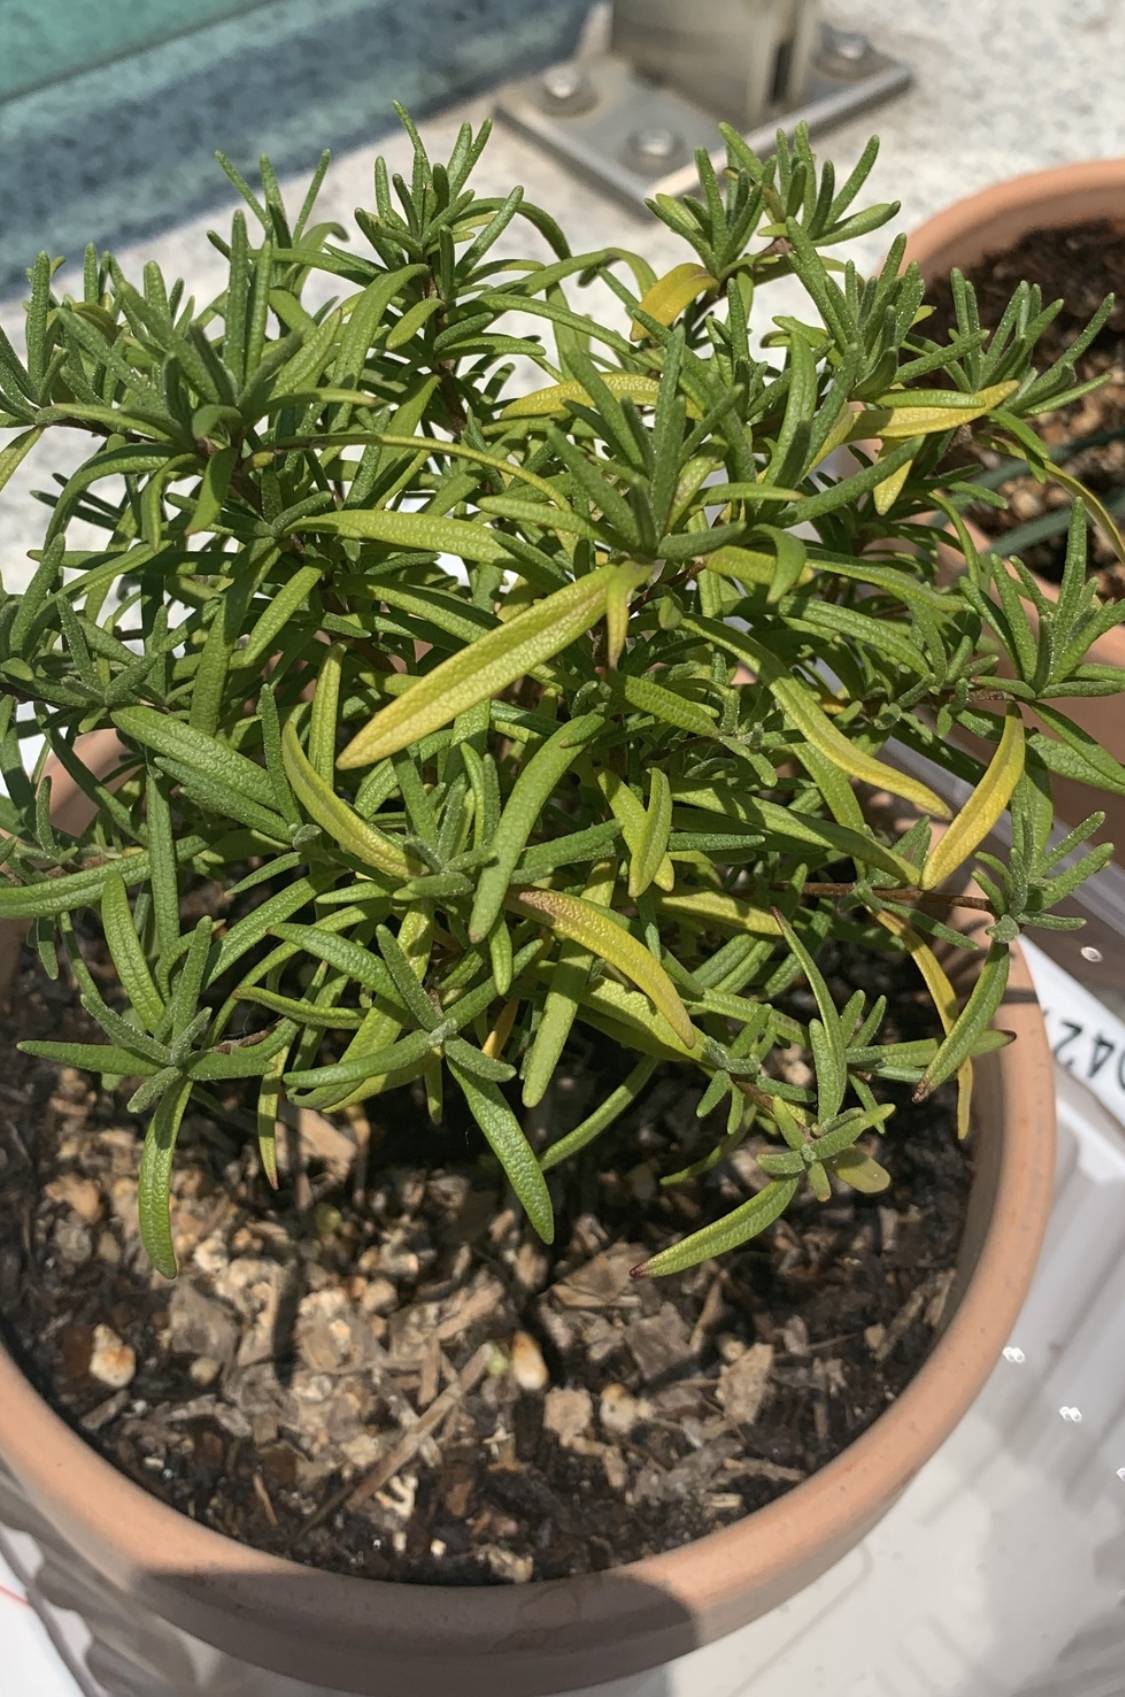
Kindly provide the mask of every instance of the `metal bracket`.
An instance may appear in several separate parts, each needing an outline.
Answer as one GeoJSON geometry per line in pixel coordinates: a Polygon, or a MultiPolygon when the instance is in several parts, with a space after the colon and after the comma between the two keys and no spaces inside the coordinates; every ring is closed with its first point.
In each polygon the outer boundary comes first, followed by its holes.
{"type": "MultiPolygon", "coordinates": [[[[716,159],[717,120],[732,116],[731,109],[710,111],[675,88],[674,34],[668,33],[643,56],[644,72],[621,51],[591,49],[588,42],[575,59],[505,88],[498,102],[498,117],[554,154],[588,180],[639,208],[656,193],[678,194],[695,188],[698,178],[692,155],[701,146],[716,159]],[[665,62],[664,81],[652,81],[652,68],[660,58],[665,62]]],[[[864,35],[823,24],[800,77],[784,84],[800,95],[766,104],[768,114],[745,130],[748,143],[759,155],[772,152],[778,128],[791,132],[800,122],[818,132],[905,89],[912,79],[909,66],[878,51],[864,35]]],[[[684,8],[696,37],[705,27],[702,8],[684,8]]],[[[785,42],[769,47],[777,65],[784,65],[785,42]]],[[[772,80],[775,93],[780,80],[775,69],[772,80]]]]}

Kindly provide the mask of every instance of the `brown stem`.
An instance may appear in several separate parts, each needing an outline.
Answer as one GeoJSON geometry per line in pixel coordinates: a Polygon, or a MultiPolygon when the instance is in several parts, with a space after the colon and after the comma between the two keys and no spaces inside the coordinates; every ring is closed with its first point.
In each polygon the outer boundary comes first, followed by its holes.
{"type": "Polygon", "coordinates": [[[449,415],[449,427],[454,440],[460,440],[468,421],[455,380],[453,366],[446,361],[439,361],[436,369],[439,380],[439,390],[449,415]]]}
{"type": "MultiPolygon", "coordinates": [[[[872,889],[871,894],[881,900],[920,904],[931,903],[948,908],[960,907],[991,913],[991,906],[986,898],[949,892],[925,891],[912,887],[884,887],[872,889]]],[[[843,897],[853,894],[858,887],[855,883],[811,881],[804,884],[801,894],[812,897],[843,897]]],[[[778,883],[770,887],[779,891],[788,890],[790,886],[778,883]]]]}
{"type": "Polygon", "coordinates": [[[758,1107],[771,1110],[776,1097],[744,1078],[737,1078],[732,1081],[740,1092],[758,1107]]]}

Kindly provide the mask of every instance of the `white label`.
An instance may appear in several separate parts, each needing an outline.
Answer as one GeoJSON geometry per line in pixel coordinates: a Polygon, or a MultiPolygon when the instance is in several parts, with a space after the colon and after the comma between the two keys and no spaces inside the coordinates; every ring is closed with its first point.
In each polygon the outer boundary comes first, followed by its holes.
{"type": "Polygon", "coordinates": [[[1057,1064],[1089,1090],[1121,1125],[1125,1125],[1125,1023],[1026,938],[1022,942],[1046,1023],[1048,1042],[1057,1064]]]}

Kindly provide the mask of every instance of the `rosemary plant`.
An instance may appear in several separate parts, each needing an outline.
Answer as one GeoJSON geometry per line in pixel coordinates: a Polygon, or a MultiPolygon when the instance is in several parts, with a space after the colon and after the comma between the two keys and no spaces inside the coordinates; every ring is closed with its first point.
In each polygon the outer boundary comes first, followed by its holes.
{"type": "Polygon", "coordinates": [[[1123,677],[1084,658],[1122,609],[1101,609],[1084,571],[1085,512],[1074,517],[1061,598],[1049,605],[1021,564],[976,553],[959,511],[976,490],[945,462],[956,434],[978,429],[1024,453],[1028,418],[1076,393],[1068,364],[1036,369],[1035,342],[1054,311],[1021,286],[997,330],[983,334],[964,284],[951,340],[928,339],[922,281],[897,242],[869,280],[837,253],[893,216],[892,204],[856,208],[877,144],[841,184],[800,134],[764,163],[731,131],[723,171],[699,155],[701,193],[651,205],[692,256],[662,278],[624,248],[574,254],[551,216],[522,197],[477,198],[469,183],[488,131],[463,128],[446,163],[433,163],[405,115],[414,151],[409,183],[375,163],[374,209],[355,212],[357,245],[313,212],[327,157],[294,214],[265,161],[258,193],[223,161],[246,206],[216,245],[230,262],[225,290],[201,306],[149,264],[138,287],[111,256],[86,250],[79,298],[60,292],[47,254],[30,271],[26,363],[0,344],[1,482],[48,430],[85,432],[90,456],[52,491],[30,586],[0,604],[0,748],[7,785],[0,918],[27,919],[50,972],[62,956],[105,1043],[26,1042],[28,1052],[136,1084],[130,1106],[150,1116],[141,1167],[140,1224],[154,1265],[175,1273],[169,1170],[184,1109],[234,1080],[255,1080],[262,1167],[276,1184],[275,1133],[283,1100],[332,1112],[393,1089],[413,1090],[437,1122],[448,1090],[460,1093],[539,1235],[552,1238],[551,1169],[599,1137],[668,1062],[702,1085],[700,1112],[726,1111],[720,1156],[753,1129],[768,1137],[760,1184],[734,1212],[652,1258],[646,1271],[667,1274],[748,1240],[803,1191],[879,1190],[888,1180],[873,1151],[890,1115],[877,1081],[912,1081],[919,1099],[956,1076],[967,1129],[973,1057],[1006,1041],[991,1028],[1021,929],[1078,923],[1050,911],[1108,858],[1108,845],[1077,856],[1101,815],[1052,845],[1052,775],[1123,791],[1125,774],[1055,703],[1119,690],[1123,677]],[[817,957],[827,942],[912,956],[946,1035],[904,1045],[883,1039],[884,999],[835,1002],[817,957]],[[632,1062],[626,1078],[589,1116],[537,1149],[523,1125],[561,1065],[576,1020],[608,1035],[632,1062]],[[972,867],[988,933],[973,990],[958,1000],[934,944],[974,947],[947,881],[972,867]],[[974,787],[942,836],[942,796],[886,752],[889,740],[974,787]],[[90,797],[94,822],[77,837],[51,823],[51,757],[90,797]],[[794,273],[807,309],[749,334],[759,290],[794,273]],[[81,738],[111,726],[121,741],[114,771],[88,770],[81,738]],[[809,1089],[779,1078],[774,1049],[799,1043],[812,1059],[809,1089]],[[617,299],[613,323],[582,310],[582,288],[599,278],[617,299]],[[82,959],[99,925],[120,995],[82,959]],[[185,898],[204,881],[226,917],[188,919],[185,898]],[[957,537],[965,571],[938,581],[938,541],[957,537]],[[801,980],[817,1012],[798,1022],[779,1002],[801,980]],[[302,292],[325,272],[339,298],[310,311],[302,292]],[[956,745],[960,728],[993,745],[985,765],[956,745]],[[1008,810],[1011,849],[1001,856],[982,846],[1008,810]],[[898,816],[864,807],[868,787],[901,801],[898,816]],[[74,545],[78,519],[102,533],[97,547],[74,545]],[[27,772],[20,750],[34,733],[45,745],[27,772]]]}

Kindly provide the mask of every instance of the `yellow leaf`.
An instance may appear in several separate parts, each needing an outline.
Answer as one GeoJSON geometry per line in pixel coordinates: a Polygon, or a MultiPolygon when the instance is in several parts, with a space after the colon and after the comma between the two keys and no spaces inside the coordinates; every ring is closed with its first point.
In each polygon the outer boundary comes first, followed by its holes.
{"type": "Polygon", "coordinates": [[[852,1188],[866,1194],[874,1194],[887,1189],[891,1182],[890,1174],[879,1162],[853,1148],[843,1152],[829,1163],[833,1173],[852,1188]]]}
{"type": "Polygon", "coordinates": [[[495,1024],[488,1033],[481,1047],[484,1055],[495,1059],[500,1058],[512,1030],[519,1005],[518,999],[514,997],[504,1003],[495,1024]]]}
{"type": "Polygon", "coordinates": [[[298,801],[309,816],[341,847],[368,865],[399,881],[411,877],[411,868],[406,858],[389,837],[363,819],[341,798],[315,769],[301,748],[294,720],[290,718],[282,732],[282,759],[287,778],[298,801]]]}
{"type": "MultiPolygon", "coordinates": [[[[606,974],[584,988],[578,1006],[578,1017],[640,1052],[663,1058],[693,1059],[693,1051],[682,1042],[666,1019],[658,1013],[654,1015],[651,1003],[647,997],[606,974]]],[[[548,965],[539,970],[552,981],[557,968],[548,965]]]]}
{"type": "Polygon", "coordinates": [[[811,692],[797,680],[785,675],[767,681],[771,691],[792,723],[800,730],[810,744],[852,778],[887,790],[942,818],[949,817],[949,808],[942,798],[926,785],[889,766],[850,742],[821,710],[811,692]]]}
{"type": "Polygon", "coordinates": [[[629,602],[632,586],[626,578],[618,578],[612,585],[606,601],[607,667],[612,670],[616,669],[626,642],[629,612],[629,602]]]}
{"type": "MultiPolygon", "coordinates": [[[[571,402],[591,406],[591,398],[582,384],[575,380],[569,380],[519,397],[506,405],[498,416],[502,419],[509,418],[564,415],[571,402]]],[[[620,371],[602,372],[603,381],[617,398],[631,400],[639,405],[655,405],[659,384],[657,379],[642,374],[620,371]]]]}
{"type": "MultiPolygon", "coordinates": [[[[952,984],[932,949],[898,912],[885,909],[873,915],[882,925],[902,942],[914,961],[933,1001],[944,1031],[948,1034],[957,1018],[957,998],[952,984]]],[[[958,1070],[957,1130],[959,1138],[965,1138],[969,1129],[973,1082],[973,1067],[971,1059],[966,1059],[958,1070]]]]}
{"type": "Polygon", "coordinates": [[[660,912],[702,925],[711,924],[762,936],[779,936],[782,930],[773,914],[738,898],[717,892],[703,891],[685,895],[665,895],[659,899],[660,912]]]}
{"type": "MultiPolygon", "coordinates": [[[[631,858],[638,856],[641,849],[645,815],[644,806],[627,784],[615,773],[608,769],[601,769],[596,775],[596,781],[622,831],[631,858]]],[[[653,880],[659,888],[669,891],[674,887],[675,873],[672,861],[665,854],[653,880]]]]}
{"type": "Polygon", "coordinates": [[[469,708],[490,699],[577,639],[601,618],[612,586],[620,576],[646,575],[647,569],[606,565],[535,602],[508,623],[501,624],[451,655],[375,714],[338,756],[337,766],[347,768],[373,764],[447,724],[469,708]]]}
{"type": "Polygon", "coordinates": [[[893,768],[853,744],[835,726],[818,703],[811,689],[791,675],[771,652],[747,634],[711,618],[693,617],[684,619],[680,627],[724,648],[757,672],[789,720],[818,752],[850,777],[888,791],[943,819],[950,817],[947,803],[925,784],[893,768]]]}
{"type": "MultiPolygon", "coordinates": [[[[697,263],[689,262],[677,266],[656,281],[641,299],[639,308],[664,325],[671,325],[688,304],[702,293],[718,291],[718,282],[708,271],[697,263]]],[[[633,340],[642,340],[648,333],[640,322],[634,321],[630,333],[633,340]]]]}
{"type": "Polygon", "coordinates": [[[856,416],[852,403],[844,402],[836,419],[819,451],[808,467],[808,471],[814,470],[841,446],[853,438],[853,426],[856,416]]]}
{"type": "Polygon", "coordinates": [[[1008,710],[1001,739],[984,775],[973,794],[952,822],[928,857],[921,871],[920,886],[923,890],[934,890],[959,868],[987,836],[1005,809],[1024,769],[1025,743],[1023,723],[1018,706],[1012,705],[1008,710]]]}
{"type": "Polygon", "coordinates": [[[880,483],[874,489],[874,502],[877,512],[881,515],[886,515],[892,508],[908,478],[914,464],[913,457],[900,466],[880,483]]]}
{"type": "Polygon", "coordinates": [[[608,916],[604,910],[587,901],[560,891],[532,887],[510,891],[506,904],[521,915],[545,925],[559,937],[573,941],[617,969],[646,995],[656,1009],[666,1018],[679,1040],[692,1050],[697,1037],[686,1010],[667,971],[638,939],[608,916]]]}
{"type": "MultiPolygon", "coordinates": [[[[706,556],[703,562],[704,567],[722,576],[731,577],[745,584],[771,585],[777,570],[777,553],[728,544],[706,556]]],[[[796,580],[799,585],[811,581],[814,575],[812,568],[805,565],[796,580]]]]}
{"type": "Polygon", "coordinates": [[[963,394],[957,391],[893,391],[873,401],[871,410],[860,417],[868,422],[869,433],[877,435],[885,441],[906,439],[915,436],[950,430],[971,422],[1000,406],[1019,385],[1014,381],[1007,381],[973,394],[963,394]],[[923,401],[922,396],[940,396],[940,400],[929,398],[923,401]],[[881,415],[889,410],[890,416],[884,420],[881,415]]]}

